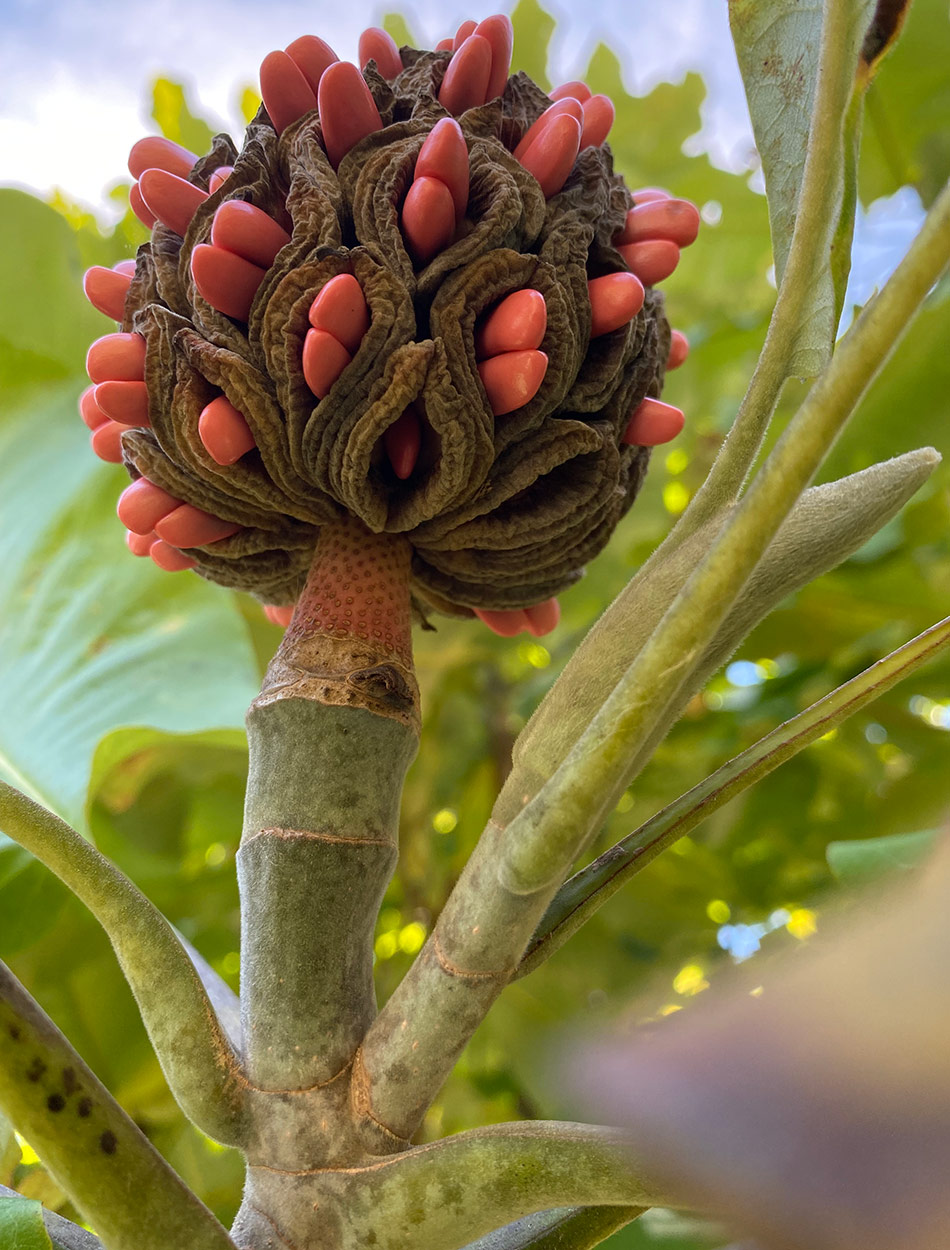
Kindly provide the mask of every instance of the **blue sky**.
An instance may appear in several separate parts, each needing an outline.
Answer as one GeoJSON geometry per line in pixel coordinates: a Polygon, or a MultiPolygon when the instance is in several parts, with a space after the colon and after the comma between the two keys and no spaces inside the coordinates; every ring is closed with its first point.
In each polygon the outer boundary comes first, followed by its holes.
{"type": "MultiPolygon", "coordinates": [[[[358,33],[390,10],[404,12],[420,42],[432,44],[468,17],[478,18],[512,7],[489,2],[420,0],[376,6],[293,0],[227,0],[151,0],[146,7],[123,0],[0,0],[0,180],[47,191],[58,185],[70,196],[97,205],[105,186],[123,175],[128,148],[144,132],[154,129],[146,114],[147,83],[159,73],[192,83],[201,106],[235,134],[240,128],[234,104],[242,86],[256,82],[258,64],[267,52],[306,32],[322,35],[344,59],[355,58],[358,33]]],[[[662,6],[640,0],[600,0],[596,8],[587,0],[545,4],[559,19],[551,69],[556,81],[579,75],[598,41],[609,42],[622,61],[628,88],[641,94],[661,80],[678,81],[688,69],[700,69],[709,89],[702,143],[711,147],[718,162],[741,168],[748,161],[752,142],[744,98],[729,37],[724,0],[671,0],[662,6]]]]}

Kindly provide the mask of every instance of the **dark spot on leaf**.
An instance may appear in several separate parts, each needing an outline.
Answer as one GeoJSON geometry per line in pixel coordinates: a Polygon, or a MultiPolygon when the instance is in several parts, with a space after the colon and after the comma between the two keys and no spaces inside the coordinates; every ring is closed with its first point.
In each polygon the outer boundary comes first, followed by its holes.
{"type": "Polygon", "coordinates": [[[92,1102],[90,1098],[84,1097],[79,1102],[77,1106],[77,1112],[80,1117],[85,1118],[90,1115],[92,1108],[92,1102]]]}
{"type": "Polygon", "coordinates": [[[117,1139],[112,1131],[106,1130],[100,1137],[99,1142],[100,1148],[103,1153],[110,1155],[115,1154],[117,1147],[117,1139]]]}
{"type": "Polygon", "coordinates": [[[39,1081],[48,1068],[46,1064],[40,1057],[36,1057],[27,1071],[27,1078],[30,1082],[35,1083],[39,1081]]]}
{"type": "Polygon", "coordinates": [[[66,1104],[65,1098],[60,1093],[54,1093],[47,1098],[47,1108],[53,1113],[62,1111],[66,1104]]]}
{"type": "Polygon", "coordinates": [[[79,1089],[80,1085],[73,1068],[69,1067],[63,1070],[62,1074],[65,1091],[67,1098],[79,1089]]]}
{"type": "Polygon", "coordinates": [[[8,1028],[9,1035],[13,1041],[19,1041],[21,1037],[19,1026],[11,1024],[8,1028]]]}

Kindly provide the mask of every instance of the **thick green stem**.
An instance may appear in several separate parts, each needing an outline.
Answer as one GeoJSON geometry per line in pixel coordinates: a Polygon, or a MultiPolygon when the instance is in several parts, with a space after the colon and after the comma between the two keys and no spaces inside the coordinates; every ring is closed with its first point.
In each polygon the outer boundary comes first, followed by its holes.
{"type": "Polygon", "coordinates": [[[0,1109],[29,1140],[74,1203],[95,1226],[107,1250],[231,1250],[234,1245],[213,1216],[185,1186],[46,1015],[5,966],[0,963],[0,1109]]]}
{"type": "MultiPolygon", "coordinates": [[[[350,1125],[351,1064],[376,1011],[373,977],[373,936],[377,912],[397,859],[399,801],[405,773],[417,749],[417,692],[411,666],[408,544],[399,536],[373,535],[355,521],[325,527],[292,624],[248,716],[250,767],[243,838],[238,860],[242,908],[242,1016],[253,1125],[250,1158],[270,1167],[307,1168],[361,1156],[350,1125]]],[[[371,1147],[383,1151],[402,1144],[381,1130],[371,1147]]]]}

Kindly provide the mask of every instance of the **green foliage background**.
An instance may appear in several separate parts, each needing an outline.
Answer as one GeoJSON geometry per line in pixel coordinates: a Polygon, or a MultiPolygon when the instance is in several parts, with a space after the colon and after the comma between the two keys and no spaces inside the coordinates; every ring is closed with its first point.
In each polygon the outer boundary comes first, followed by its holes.
{"type": "MultiPolygon", "coordinates": [[[[75,408],[88,342],[113,328],[81,295],[81,271],[131,255],[145,233],[128,211],[113,231],[60,196],[50,205],[19,191],[0,188],[0,238],[17,241],[0,258],[0,773],[85,830],[237,987],[238,907],[234,871],[246,760],[242,715],[279,636],[251,602],[183,574],[170,576],[127,554],[113,507],[125,474],[92,458],[75,408]]],[[[665,397],[688,413],[686,432],[655,456],[642,497],[585,579],[563,597],[563,624],[544,644],[496,638],[474,625],[449,621],[416,639],[426,727],[404,798],[402,864],[379,922],[379,987],[384,998],[405,970],[483,825],[517,731],[590,623],[657,543],[703,479],[754,367],[774,297],[766,204],[747,181],[682,150],[697,129],[705,85],[696,74],[638,99],[625,94],[616,53],[603,46],[576,73],[618,104],[611,146],[630,186],[660,184],[704,207],[709,223],[666,287],[671,320],[691,338],[692,356],[669,380],[665,397]]],[[[735,801],[637,878],[543,969],[509,989],[473,1041],[425,1126],[430,1137],[506,1118],[565,1113],[539,1085],[537,1057],[544,1038],[568,1019],[605,1020],[625,1012],[633,1023],[684,1005],[727,958],[716,943],[720,923],[763,923],[779,908],[821,913],[835,885],[824,854],[829,842],[928,829],[941,821],[950,799],[950,661],[943,660],[735,801]]],[[[698,697],[601,834],[600,851],[754,739],[947,612],[950,601],[950,472],[945,465],[902,515],[840,569],[784,603],[744,644],[739,657],[759,664],[757,685],[738,687],[721,675],[698,697]]],[[[226,1221],[239,1200],[240,1163],[185,1124],[168,1093],[102,931],[50,875],[0,834],[0,952],[189,1184],[226,1221]]],[[[882,68],[868,99],[859,186],[863,203],[911,184],[927,205],[950,173],[950,32],[944,0],[916,0],[901,43],[882,68]]],[[[932,443],[949,458],[950,290],[939,289],[835,450],[825,476],[839,476],[911,447],[932,443]]],[[[211,135],[176,83],[154,84],[154,118],[168,136],[202,151],[211,135]]],[[[722,1243],[714,1232],[660,1216],[618,1234],[617,1245],[687,1250],[722,1243]]],[[[542,79],[553,21],[530,0],[517,8],[515,63],[542,79]]],[[[41,1168],[0,1145],[0,1177],[55,1206],[62,1200],[41,1168]]],[[[791,412],[805,388],[787,386],[782,414],[791,412]]],[[[779,924],[766,949],[796,941],[779,924]]],[[[402,18],[386,21],[402,37],[402,18]]]]}

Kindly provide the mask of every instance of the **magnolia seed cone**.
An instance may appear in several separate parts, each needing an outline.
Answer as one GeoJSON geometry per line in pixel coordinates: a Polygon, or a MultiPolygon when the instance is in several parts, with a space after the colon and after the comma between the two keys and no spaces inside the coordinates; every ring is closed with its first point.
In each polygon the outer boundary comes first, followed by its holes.
{"type": "Polygon", "coordinates": [[[204,191],[215,168],[233,164],[234,173],[196,211],[184,239],[159,223],[139,252],[122,328],[144,334],[151,427],[122,434],[123,456],[133,477],[145,476],[177,498],[242,527],[234,536],[191,551],[201,575],[274,604],[292,604],[301,590],[321,526],[348,512],[373,531],[405,534],[412,546],[412,591],[417,608],[467,615],[471,609],[518,608],[544,601],[575,581],[635,499],[650,451],[620,441],[631,414],[645,396],[658,396],[671,340],[659,293],[649,288],[641,312],[623,328],[592,340],[587,280],[627,268],[610,240],[622,229],[632,199],[604,146],[582,150],[562,190],[547,201],[538,183],[513,157],[512,148],[552,101],[523,73],[509,78],[502,96],[459,117],[470,157],[470,194],[465,223],[456,240],[421,268],[413,264],[400,230],[399,214],[425,136],[447,112],[436,99],[451,54],[402,49],[403,72],[390,84],[369,65],[363,74],[385,125],[350,149],[335,173],[323,149],[319,115],[313,110],[278,135],[263,109],[249,126],[240,155],[222,135],[189,176],[204,191]],[[243,199],[268,213],[293,236],[265,275],[244,326],[215,310],[196,291],[189,264],[194,247],[209,241],[214,212],[227,199],[243,199]],[[475,319],[508,294],[526,286],[542,291],[547,304],[547,373],[535,397],[514,412],[494,418],[475,365],[475,319]],[[322,401],[309,391],[300,365],[310,305],[325,282],[346,271],[357,276],[369,306],[372,321],[351,363],[322,401]],[[247,419],[257,448],[228,467],[215,463],[198,436],[201,409],[222,392],[247,419]],[[383,450],[383,434],[411,403],[423,418],[421,455],[409,479],[397,478],[383,450]]]}

